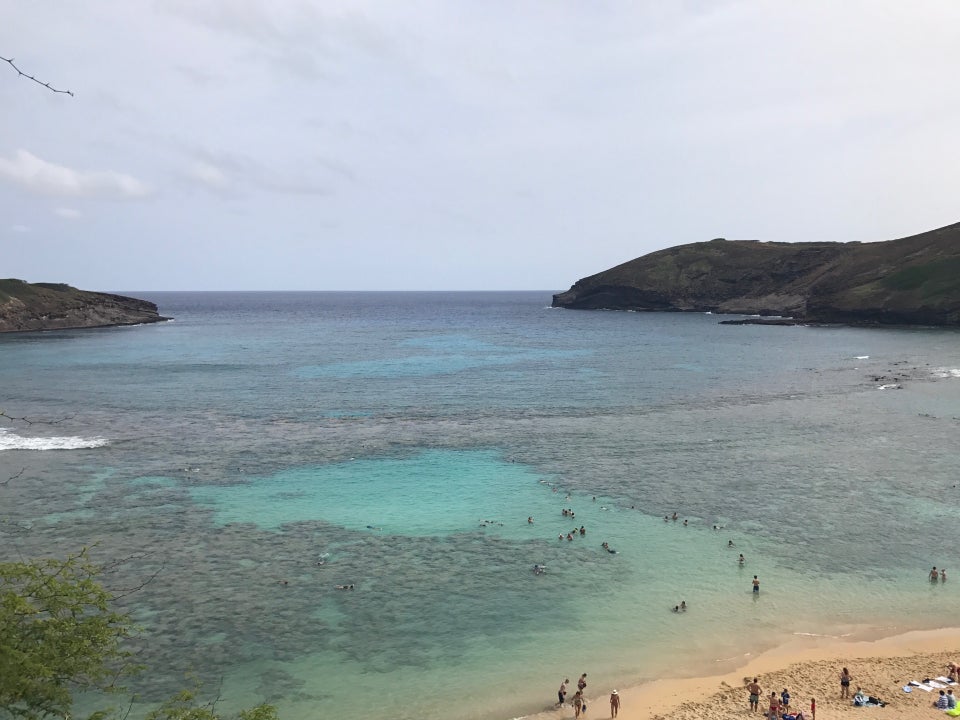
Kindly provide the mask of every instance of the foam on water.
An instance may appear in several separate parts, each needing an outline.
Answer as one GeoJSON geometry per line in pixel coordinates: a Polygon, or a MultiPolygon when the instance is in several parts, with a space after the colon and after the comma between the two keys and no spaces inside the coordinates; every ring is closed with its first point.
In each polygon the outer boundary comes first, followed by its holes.
{"type": "Polygon", "coordinates": [[[101,447],[106,445],[110,442],[104,438],[86,438],[73,436],[27,437],[18,434],[6,428],[0,428],[0,452],[7,450],[31,450],[35,451],[58,450],[70,450],[101,447]]]}

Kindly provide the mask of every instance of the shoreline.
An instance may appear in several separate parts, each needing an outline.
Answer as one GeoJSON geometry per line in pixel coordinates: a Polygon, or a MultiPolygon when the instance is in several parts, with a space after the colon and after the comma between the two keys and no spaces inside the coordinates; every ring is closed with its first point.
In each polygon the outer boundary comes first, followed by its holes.
{"type": "MultiPolygon", "coordinates": [[[[810,698],[816,698],[818,717],[822,720],[845,717],[847,713],[883,713],[884,720],[938,717],[932,704],[939,694],[915,689],[908,694],[901,688],[910,681],[946,675],[947,663],[960,658],[960,626],[933,630],[914,630],[867,640],[852,640],[819,636],[799,636],[748,659],[730,672],[688,678],[670,677],[617,689],[622,702],[617,720],[663,720],[668,717],[678,720],[731,720],[745,716],[762,720],[770,692],[790,688],[793,711],[802,710],[805,718],[809,718],[810,698]],[[886,707],[854,707],[850,700],[840,698],[838,675],[842,667],[849,667],[852,677],[851,696],[860,685],[867,694],[880,697],[887,703],[886,707]],[[746,685],[755,676],[764,691],[757,714],[749,712],[746,685]]],[[[607,690],[603,695],[587,694],[588,712],[580,717],[591,720],[610,717],[609,694],[607,690]]],[[[573,708],[568,704],[562,708],[523,716],[524,720],[565,720],[574,716],[573,708]]],[[[960,696],[959,683],[952,688],[960,696]]]]}

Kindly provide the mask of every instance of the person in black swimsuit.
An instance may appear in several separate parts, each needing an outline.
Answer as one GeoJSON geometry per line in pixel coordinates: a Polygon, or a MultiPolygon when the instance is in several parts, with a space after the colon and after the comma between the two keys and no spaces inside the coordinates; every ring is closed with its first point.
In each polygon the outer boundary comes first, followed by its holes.
{"type": "Polygon", "coordinates": [[[841,695],[841,699],[845,699],[850,697],[849,688],[852,678],[848,669],[844,666],[840,675],[841,695]]]}

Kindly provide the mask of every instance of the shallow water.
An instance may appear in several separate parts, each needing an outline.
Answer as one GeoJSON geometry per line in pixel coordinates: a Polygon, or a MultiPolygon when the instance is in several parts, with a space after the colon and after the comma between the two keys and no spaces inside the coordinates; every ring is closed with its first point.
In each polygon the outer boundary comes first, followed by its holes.
{"type": "Polygon", "coordinates": [[[158,578],[126,600],[143,627],[142,658],[153,670],[136,687],[151,703],[182,686],[189,669],[222,692],[224,708],[274,701],[286,720],[353,712],[376,718],[503,718],[539,711],[552,702],[560,679],[589,672],[591,693],[663,675],[716,669],[795,632],[833,635],[956,625],[960,619],[952,585],[924,581],[929,566],[959,567],[951,539],[960,529],[956,469],[960,455],[960,333],[941,330],[721,327],[714,316],[549,310],[547,293],[144,293],[177,321],[157,326],[0,337],[0,385],[8,414],[59,422],[7,425],[0,435],[0,477],[18,476],[3,488],[8,553],[61,553],[91,542],[102,559],[139,554],[109,581],[123,587],[160,569],[158,578]],[[749,591],[754,573],[762,580],[759,597],[749,591]],[[557,539],[582,524],[586,536],[557,539]],[[686,613],[669,612],[682,599],[690,605],[686,613]]]}

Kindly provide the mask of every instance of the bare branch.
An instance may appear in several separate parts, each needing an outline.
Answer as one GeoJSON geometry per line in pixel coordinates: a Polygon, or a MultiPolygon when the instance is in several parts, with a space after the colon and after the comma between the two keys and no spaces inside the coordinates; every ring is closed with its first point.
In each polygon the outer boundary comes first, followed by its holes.
{"type": "Polygon", "coordinates": [[[0,486],[8,484],[11,481],[17,479],[23,475],[26,470],[25,466],[18,472],[10,476],[4,480],[0,482],[0,486]]]}
{"type": "Polygon", "coordinates": [[[67,416],[54,420],[41,420],[31,419],[25,416],[19,417],[12,416],[0,409],[0,418],[5,418],[12,422],[22,422],[28,425],[37,424],[42,424],[51,425],[60,423],[71,419],[76,416],[72,415],[67,416]]]}
{"type": "Polygon", "coordinates": [[[14,58],[7,58],[0,56],[0,60],[7,62],[18,74],[18,75],[26,78],[46,88],[55,93],[67,94],[73,97],[74,93],[69,90],[56,89],[48,83],[42,81],[31,75],[25,73],[18,68],[14,63],[14,58]]]}
{"type": "MultiPolygon", "coordinates": [[[[165,568],[166,560],[160,562],[160,567],[152,573],[144,580],[137,584],[131,587],[118,588],[110,590],[110,600],[115,601],[133,594],[139,591],[156,579],[165,568]]],[[[115,571],[121,566],[133,560],[141,560],[151,555],[153,553],[135,553],[128,556],[114,560],[107,564],[101,567],[102,574],[107,575],[115,571]]]]}

